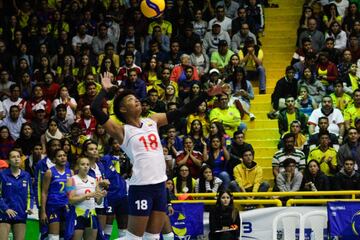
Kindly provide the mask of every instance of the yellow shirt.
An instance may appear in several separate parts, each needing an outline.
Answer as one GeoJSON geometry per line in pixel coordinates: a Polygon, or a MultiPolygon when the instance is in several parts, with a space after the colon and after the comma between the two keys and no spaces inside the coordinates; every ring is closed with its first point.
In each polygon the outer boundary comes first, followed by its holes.
{"type": "Polygon", "coordinates": [[[201,122],[202,126],[202,128],[204,136],[208,136],[209,133],[210,123],[208,119],[202,116],[191,114],[190,114],[187,119],[187,132],[189,135],[191,127],[191,123],[195,120],[199,120],[201,122]]]}
{"type": "Polygon", "coordinates": [[[286,115],[288,123],[288,129],[286,130],[290,130],[290,124],[294,121],[296,120],[296,114],[295,112],[290,114],[288,113],[286,113],[286,115]]]}
{"type": "Polygon", "coordinates": [[[160,26],[161,30],[162,30],[162,34],[166,35],[170,37],[172,33],[172,24],[169,22],[165,20],[164,19],[160,25],[157,21],[150,22],[148,29],[148,33],[150,36],[153,32],[153,28],[156,26],[160,26]]]}
{"type": "MultiPolygon", "coordinates": [[[[328,71],[326,70],[328,69],[322,70],[319,68],[318,71],[318,76],[327,76],[328,71]]],[[[329,84],[327,80],[325,80],[321,79],[321,82],[324,86],[328,86],[329,84]]]]}
{"type": "Polygon", "coordinates": [[[342,97],[337,97],[334,92],[329,96],[331,97],[333,102],[333,106],[341,110],[341,112],[344,112],[345,108],[351,104],[352,100],[352,99],[348,94],[344,93],[342,97]]]}
{"type": "Polygon", "coordinates": [[[237,131],[237,130],[240,125],[241,121],[241,117],[239,112],[237,108],[233,106],[232,106],[225,109],[221,109],[218,107],[215,108],[210,111],[210,115],[209,117],[211,122],[216,121],[220,122],[223,124],[225,131],[228,136],[233,136],[234,132],[237,131]]]}
{"type": "Polygon", "coordinates": [[[351,127],[355,127],[355,119],[356,117],[360,117],[360,108],[356,108],[354,104],[353,104],[349,106],[344,110],[344,121],[350,121],[351,127]]]}
{"type": "MultiPolygon", "coordinates": [[[[113,54],[112,59],[117,70],[118,68],[119,70],[120,64],[120,56],[116,54],[113,54]]],[[[102,63],[103,59],[105,55],[106,54],[100,54],[98,57],[98,66],[100,67],[102,63]]]]}
{"type": "Polygon", "coordinates": [[[328,176],[334,176],[334,174],[330,172],[330,168],[326,162],[324,160],[321,164],[321,160],[324,156],[326,161],[329,157],[332,157],[331,162],[333,166],[337,166],[337,159],[336,157],[337,153],[335,149],[330,147],[329,148],[328,150],[324,152],[319,149],[321,148],[317,147],[310,152],[310,153],[308,157],[308,162],[313,159],[320,163],[320,167],[321,171],[325,173],[328,176]]]}
{"type": "MultiPolygon", "coordinates": [[[[251,71],[255,71],[257,66],[254,60],[253,59],[249,59],[245,64],[245,66],[246,70],[251,71]]],[[[262,61],[263,59],[263,54],[264,56],[262,49],[259,49],[258,53],[257,58],[262,61]]],[[[238,53],[240,61],[242,61],[244,59],[244,55],[241,49],[238,53]]]]}

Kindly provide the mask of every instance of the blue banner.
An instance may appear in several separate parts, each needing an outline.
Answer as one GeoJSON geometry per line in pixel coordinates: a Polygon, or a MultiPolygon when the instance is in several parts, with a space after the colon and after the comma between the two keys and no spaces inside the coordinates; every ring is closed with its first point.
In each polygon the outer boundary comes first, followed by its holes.
{"type": "Polygon", "coordinates": [[[203,225],[203,219],[204,207],[203,203],[181,203],[177,204],[172,204],[175,212],[170,218],[171,223],[173,231],[175,235],[175,239],[188,240],[192,239],[196,239],[198,235],[203,235],[204,228],[203,225]]]}
{"type": "Polygon", "coordinates": [[[327,206],[330,237],[332,238],[341,239],[352,240],[356,240],[360,239],[360,202],[343,202],[339,201],[337,202],[329,202],[327,206]]]}

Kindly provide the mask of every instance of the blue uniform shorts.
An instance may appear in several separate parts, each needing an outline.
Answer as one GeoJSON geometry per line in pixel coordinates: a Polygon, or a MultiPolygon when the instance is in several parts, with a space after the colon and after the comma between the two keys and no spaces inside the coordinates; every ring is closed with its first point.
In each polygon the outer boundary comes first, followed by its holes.
{"type": "Polygon", "coordinates": [[[118,201],[113,203],[111,203],[109,201],[108,213],[110,214],[114,214],[117,216],[124,215],[128,215],[128,207],[129,209],[128,198],[126,197],[125,197],[118,199],[118,201]]]}
{"type": "Polygon", "coordinates": [[[0,223],[7,223],[11,225],[16,224],[17,224],[21,223],[26,224],[26,219],[27,221],[26,217],[24,218],[14,217],[16,218],[9,218],[6,213],[2,213],[1,215],[0,213],[0,223]]]}
{"type": "Polygon", "coordinates": [[[129,188],[128,200],[129,208],[129,215],[138,216],[150,216],[152,211],[157,211],[166,212],[167,204],[167,197],[166,193],[165,182],[156,184],[136,186],[138,185],[131,185],[129,188]]]}
{"type": "Polygon", "coordinates": [[[65,206],[47,206],[46,210],[49,224],[56,222],[65,222],[66,217],[65,217],[67,213],[67,207],[65,206]]]}

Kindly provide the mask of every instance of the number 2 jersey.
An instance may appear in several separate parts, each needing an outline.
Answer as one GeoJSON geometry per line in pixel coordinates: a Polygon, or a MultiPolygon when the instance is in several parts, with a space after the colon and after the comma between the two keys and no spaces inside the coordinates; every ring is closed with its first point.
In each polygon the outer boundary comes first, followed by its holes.
{"type": "Polygon", "coordinates": [[[124,138],[121,147],[130,159],[133,166],[132,169],[132,177],[130,178],[129,185],[147,185],[160,183],[166,181],[166,167],[160,138],[158,134],[157,123],[149,118],[141,119],[141,127],[137,127],[125,124],[124,127],[124,138]]]}
{"type": "Polygon", "coordinates": [[[47,206],[57,206],[62,207],[68,204],[68,198],[66,192],[66,188],[67,179],[71,177],[71,171],[69,168],[65,168],[65,169],[64,173],[60,173],[56,168],[55,166],[50,168],[50,170],[52,174],[52,176],[48,192],[47,202],[47,206]]]}

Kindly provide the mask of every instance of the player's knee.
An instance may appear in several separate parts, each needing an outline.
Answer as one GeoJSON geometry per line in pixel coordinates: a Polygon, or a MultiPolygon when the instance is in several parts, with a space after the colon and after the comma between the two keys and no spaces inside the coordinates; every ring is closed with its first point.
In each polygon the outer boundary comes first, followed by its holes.
{"type": "Polygon", "coordinates": [[[141,240],[144,238],[135,235],[128,231],[126,231],[126,240],[141,240]]]}
{"type": "Polygon", "coordinates": [[[164,234],[162,235],[164,240],[174,240],[174,233],[170,232],[171,233],[164,234]]]}
{"type": "Polygon", "coordinates": [[[146,232],[145,232],[143,236],[143,239],[146,240],[159,240],[160,238],[160,234],[154,234],[146,232]]]}
{"type": "Polygon", "coordinates": [[[60,236],[56,234],[48,234],[48,240],[59,240],[60,238],[60,236]]]}

